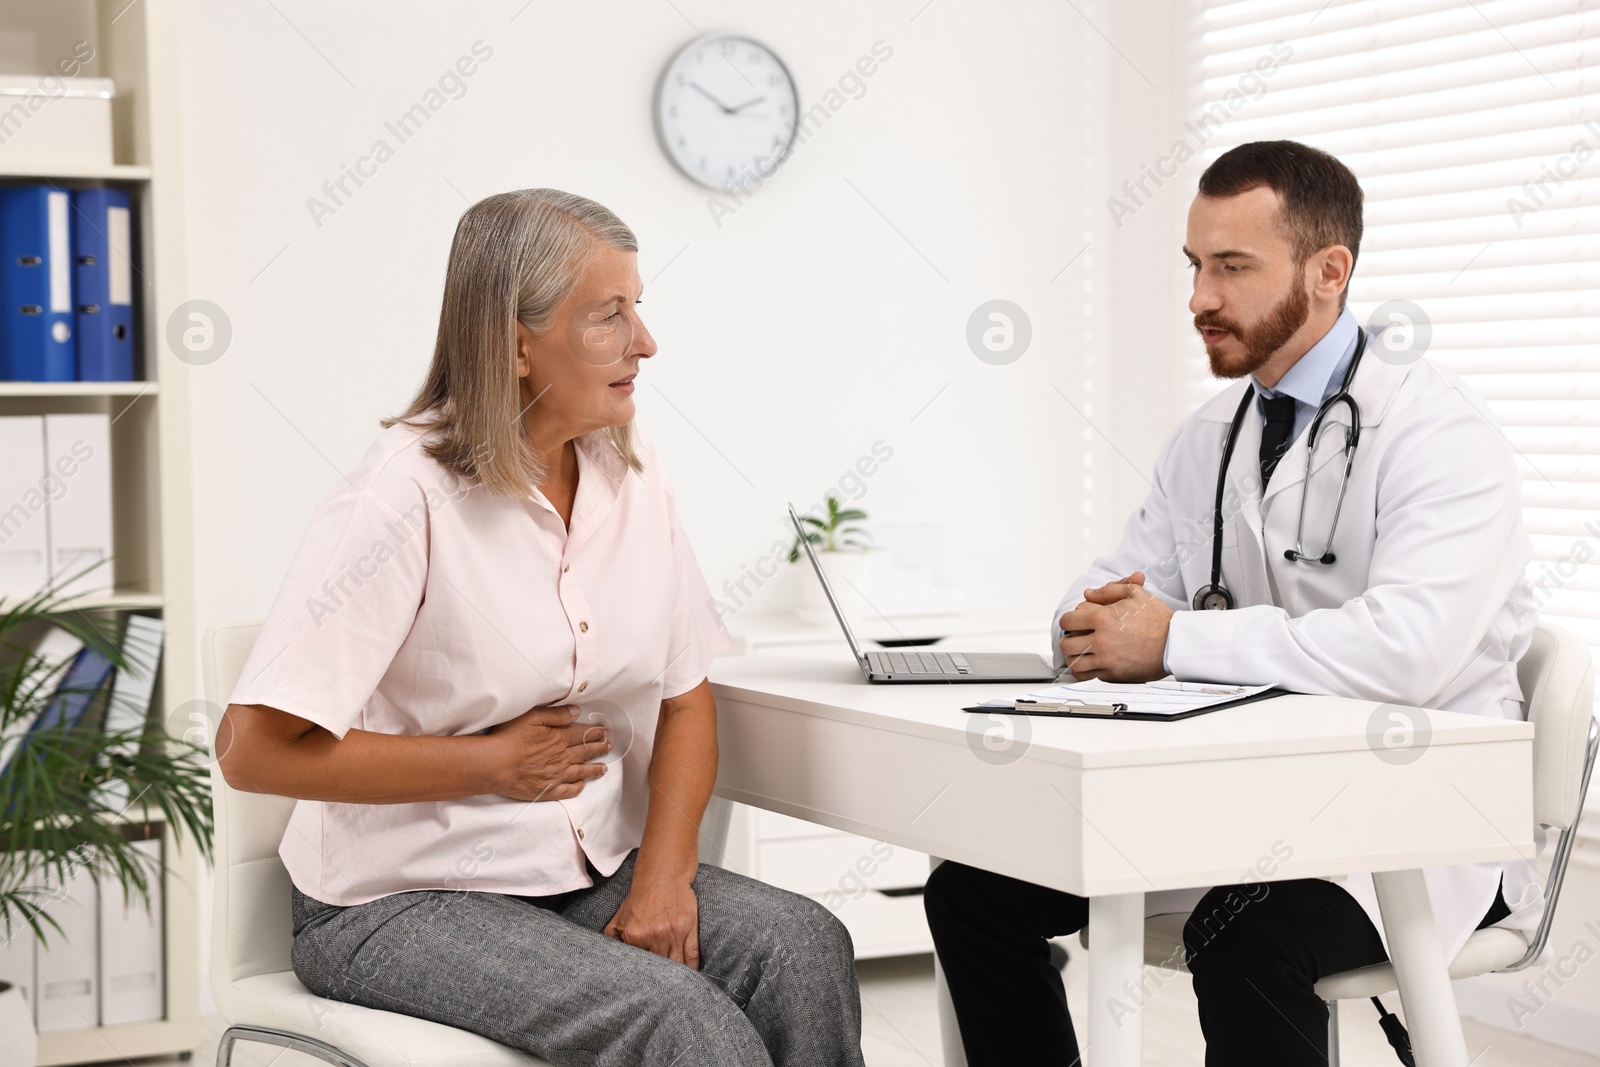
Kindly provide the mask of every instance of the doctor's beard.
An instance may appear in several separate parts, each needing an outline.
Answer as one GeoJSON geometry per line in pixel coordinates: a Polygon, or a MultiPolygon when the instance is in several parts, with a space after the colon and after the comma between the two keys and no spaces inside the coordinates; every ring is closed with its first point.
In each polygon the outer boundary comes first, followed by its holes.
{"type": "Polygon", "coordinates": [[[1241,342],[1244,348],[1242,356],[1231,359],[1217,346],[1205,345],[1213,377],[1225,379],[1236,379],[1255,372],[1267,363],[1310,318],[1310,297],[1301,280],[1296,276],[1284,298],[1260,320],[1247,328],[1226,317],[1209,312],[1194,317],[1194,326],[1198,330],[1203,327],[1226,330],[1241,342]]]}

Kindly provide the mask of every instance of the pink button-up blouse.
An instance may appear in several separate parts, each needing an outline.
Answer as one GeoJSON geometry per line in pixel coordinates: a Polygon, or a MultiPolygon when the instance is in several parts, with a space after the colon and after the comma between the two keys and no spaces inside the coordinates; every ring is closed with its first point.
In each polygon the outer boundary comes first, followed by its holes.
{"type": "Polygon", "coordinates": [[[323,499],[299,548],[230,702],[270,706],[311,721],[341,738],[352,728],[395,734],[456,736],[477,733],[539,706],[577,704],[581,721],[605,722],[613,744],[608,771],[571,800],[523,802],[491,794],[438,802],[387,804],[298,801],[279,851],[298,889],[327,904],[354,905],[402,891],[447,888],[529,895],[555,894],[591,885],[585,861],[609,875],[641,840],[648,799],[648,773],[661,700],[693,690],[729,641],[675,511],[674,498],[657,455],[641,440],[642,475],[629,469],[600,435],[577,441],[579,481],[569,529],[536,489],[523,499],[493,495],[425,456],[418,431],[396,425],[381,433],[357,469],[323,499]]]}

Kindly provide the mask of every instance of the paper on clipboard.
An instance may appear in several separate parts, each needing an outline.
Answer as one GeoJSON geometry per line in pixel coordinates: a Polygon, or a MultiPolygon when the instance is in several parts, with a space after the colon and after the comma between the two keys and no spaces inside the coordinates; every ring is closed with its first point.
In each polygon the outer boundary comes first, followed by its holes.
{"type": "Polygon", "coordinates": [[[1059,685],[1029,693],[1022,697],[1011,697],[983,701],[979,706],[999,710],[1018,710],[1024,702],[1046,708],[1055,707],[1070,709],[1075,706],[1104,707],[1117,704],[1121,713],[1157,716],[1176,716],[1251,697],[1265,692],[1273,686],[1243,686],[1203,683],[1176,683],[1171,681],[1150,683],[1111,683],[1093,679],[1086,681],[1059,685]]]}

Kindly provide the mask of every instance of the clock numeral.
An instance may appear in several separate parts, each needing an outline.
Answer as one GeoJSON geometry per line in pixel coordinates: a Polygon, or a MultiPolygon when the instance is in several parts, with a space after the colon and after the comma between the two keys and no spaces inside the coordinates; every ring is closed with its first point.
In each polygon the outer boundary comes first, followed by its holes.
{"type": "Polygon", "coordinates": [[[765,54],[758,49],[752,49],[748,54],[748,62],[755,64],[759,64],[765,61],[765,54]]]}
{"type": "Polygon", "coordinates": [[[773,72],[767,76],[767,85],[774,88],[781,86],[784,80],[781,73],[773,72]]]}
{"type": "Polygon", "coordinates": [[[678,104],[671,104],[668,109],[668,113],[669,117],[676,118],[678,115],[678,104]]]}
{"type": "Polygon", "coordinates": [[[706,169],[707,163],[706,157],[701,157],[697,165],[697,169],[703,171],[706,169]]]}
{"type": "Polygon", "coordinates": [[[787,116],[789,113],[789,108],[787,104],[779,106],[777,113],[781,116],[787,116]]]}
{"type": "Polygon", "coordinates": [[[675,82],[678,86],[682,87],[687,85],[686,75],[681,72],[675,75],[675,82]]]}
{"type": "Polygon", "coordinates": [[[730,179],[735,176],[735,166],[731,163],[726,166],[726,177],[730,179]]]}
{"type": "Polygon", "coordinates": [[[683,136],[679,136],[677,140],[677,147],[686,147],[686,140],[683,136]]]}

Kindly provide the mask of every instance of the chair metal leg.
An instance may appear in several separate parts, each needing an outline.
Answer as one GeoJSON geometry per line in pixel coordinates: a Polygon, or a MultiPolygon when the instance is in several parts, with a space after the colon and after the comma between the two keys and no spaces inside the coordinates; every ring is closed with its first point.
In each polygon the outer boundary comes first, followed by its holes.
{"type": "Polygon", "coordinates": [[[363,1062],[330,1045],[305,1036],[285,1031],[247,1025],[235,1025],[228,1028],[223,1034],[219,1044],[216,1061],[217,1067],[230,1067],[234,1044],[240,1040],[272,1045],[303,1053],[336,1067],[368,1067],[363,1062]]]}
{"type": "Polygon", "coordinates": [[[1339,1020],[1339,1002],[1335,1000],[1330,1000],[1326,1002],[1328,1013],[1328,1067],[1340,1067],[1339,1020]]]}

